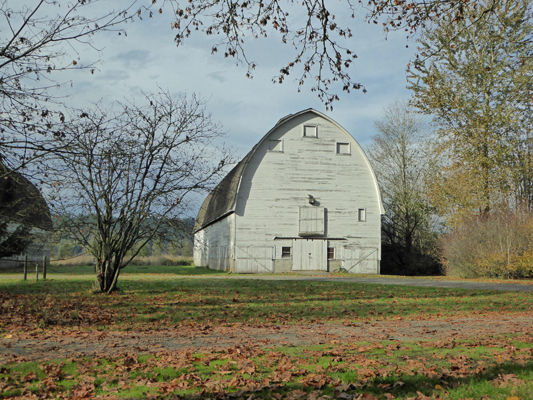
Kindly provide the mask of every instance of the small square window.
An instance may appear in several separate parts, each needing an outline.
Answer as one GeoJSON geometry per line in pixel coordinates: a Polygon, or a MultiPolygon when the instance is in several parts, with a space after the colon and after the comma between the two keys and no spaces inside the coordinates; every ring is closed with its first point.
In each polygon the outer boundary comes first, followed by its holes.
{"type": "Polygon", "coordinates": [[[339,154],[343,154],[347,155],[351,154],[350,149],[350,144],[348,143],[337,143],[336,146],[336,153],[339,154]]]}
{"type": "Polygon", "coordinates": [[[283,152],[283,141],[281,140],[269,140],[269,151],[282,152],[283,152]]]}
{"type": "Polygon", "coordinates": [[[358,211],[358,221],[361,222],[366,222],[366,209],[362,208],[361,207],[358,211]]]}
{"type": "Polygon", "coordinates": [[[335,259],[335,252],[333,247],[328,247],[327,250],[327,256],[328,260],[332,260],[335,259]]]}
{"type": "Polygon", "coordinates": [[[309,125],[311,126],[304,126],[304,130],[303,135],[305,137],[318,137],[318,131],[317,126],[313,126],[309,125]]]}
{"type": "Polygon", "coordinates": [[[282,247],[282,258],[290,258],[291,256],[291,247],[282,247]]]}

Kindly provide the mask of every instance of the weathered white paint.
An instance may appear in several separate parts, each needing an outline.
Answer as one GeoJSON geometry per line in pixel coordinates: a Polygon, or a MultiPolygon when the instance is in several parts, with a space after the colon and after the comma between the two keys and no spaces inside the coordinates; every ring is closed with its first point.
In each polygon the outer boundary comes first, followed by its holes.
{"type": "Polygon", "coordinates": [[[372,247],[352,246],[344,247],[343,267],[347,272],[354,273],[368,274],[379,273],[378,249],[372,247]]]}
{"type": "Polygon", "coordinates": [[[234,270],[240,273],[274,273],[273,252],[273,247],[269,246],[260,247],[256,246],[241,246],[237,245],[235,248],[235,265],[234,270]]]}
{"type": "Polygon", "coordinates": [[[322,270],[326,272],[328,267],[327,258],[327,240],[319,239],[294,239],[293,244],[293,270],[304,271],[322,270]]]}
{"type": "Polygon", "coordinates": [[[335,248],[336,259],[341,261],[343,268],[355,273],[379,273],[380,245],[380,229],[382,209],[377,182],[366,156],[356,141],[342,127],[320,113],[310,110],[285,119],[272,130],[254,147],[243,170],[235,202],[233,214],[197,232],[198,240],[204,240],[212,245],[215,235],[223,234],[224,239],[218,241],[234,249],[227,252],[235,259],[233,270],[240,273],[272,272],[276,264],[272,261],[281,259],[281,246],[293,246],[292,270],[303,269],[328,270],[327,249],[328,245],[335,248]],[[359,209],[365,209],[365,222],[359,222],[359,209]],[[223,226],[222,221],[231,218],[231,222],[223,226]]]}
{"type": "Polygon", "coordinates": [[[325,211],[324,207],[316,206],[307,206],[303,207],[299,207],[299,236],[323,236],[325,233],[325,211]]]}
{"type": "Polygon", "coordinates": [[[229,271],[231,269],[233,261],[234,222],[235,214],[231,214],[226,217],[195,233],[194,240],[194,264],[200,266],[208,266],[212,269],[229,271]]]}

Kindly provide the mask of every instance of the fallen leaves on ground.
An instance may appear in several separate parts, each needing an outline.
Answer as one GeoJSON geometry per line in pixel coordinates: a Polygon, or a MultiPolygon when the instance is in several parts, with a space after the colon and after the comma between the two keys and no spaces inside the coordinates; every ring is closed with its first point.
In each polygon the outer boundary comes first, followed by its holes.
{"type": "MultiPolygon", "coordinates": [[[[131,391],[142,391],[144,397],[186,399],[184,398],[251,399],[269,398],[283,400],[300,399],[323,400],[392,400],[399,397],[411,400],[433,400],[446,398],[451,390],[470,377],[484,377],[496,388],[512,388],[526,385],[525,381],[513,373],[505,373],[505,367],[494,356],[502,356],[512,365],[530,368],[533,362],[533,353],[531,347],[517,349],[509,338],[501,336],[454,344],[458,346],[494,348],[491,358],[474,358],[466,354],[443,352],[439,359],[440,365],[432,365],[432,357],[424,353],[415,353],[417,357],[404,355],[414,344],[395,342],[385,346],[379,342],[362,346],[346,343],[326,345],[320,350],[304,349],[295,353],[265,347],[251,342],[222,349],[205,349],[200,352],[180,350],[156,350],[143,356],[131,352],[116,356],[110,356],[104,352],[90,358],[69,358],[56,362],[41,362],[35,370],[28,372],[18,371],[16,361],[0,368],[0,392],[6,393],[9,398],[36,398],[40,399],[63,398],[85,399],[98,397],[109,398],[120,397],[131,391]],[[426,382],[426,390],[412,385],[410,377],[418,377],[417,382],[426,382]],[[388,356],[376,356],[369,348],[379,352],[388,351],[388,356]],[[343,380],[345,376],[350,376],[351,382],[343,380]]],[[[443,341],[433,342],[435,350],[449,348],[443,341]]],[[[533,345],[533,336],[523,335],[522,339],[533,345]]],[[[425,348],[429,348],[432,343],[424,343],[425,348]]]]}
{"type": "Polygon", "coordinates": [[[489,304],[486,299],[478,302],[478,311],[463,315],[451,306],[470,308],[470,299],[463,293],[436,291],[434,297],[400,289],[403,294],[392,295],[390,290],[377,287],[373,294],[350,289],[350,299],[344,286],[328,292],[301,284],[293,291],[297,284],[283,283],[283,290],[264,289],[258,294],[244,288],[225,295],[198,293],[184,287],[175,292],[138,295],[134,293],[90,297],[74,294],[62,297],[44,293],[33,295],[0,292],[0,344],[5,348],[0,357],[9,362],[0,366],[0,398],[115,398],[120,397],[173,399],[196,398],[230,399],[389,400],[398,398],[414,400],[442,399],[473,377],[490,382],[491,387],[514,396],[512,390],[530,385],[516,370],[530,371],[533,360],[533,333],[530,300],[523,294],[508,296],[489,304]],[[522,302],[521,312],[495,312],[509,296],[517,303],[522,302]],[[169,310],[177,310],[173,318],[164,313],[169,310]],[[503,333],[515,335],[513,341],[503,333]],[[473,354],[483,348],[482,356],[473,354]]]}

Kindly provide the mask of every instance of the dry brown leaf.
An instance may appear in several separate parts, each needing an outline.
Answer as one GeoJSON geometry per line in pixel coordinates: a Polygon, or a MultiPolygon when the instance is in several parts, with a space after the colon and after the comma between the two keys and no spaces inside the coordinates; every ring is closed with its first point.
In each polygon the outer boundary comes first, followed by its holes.
{"type": "Polygon", "coordinates": [[[289,392],[286,397],[287,400],[297,400],[305,397],[306,395],[306,393],[300,390],[294,390],[290,392],[289,392]]]}

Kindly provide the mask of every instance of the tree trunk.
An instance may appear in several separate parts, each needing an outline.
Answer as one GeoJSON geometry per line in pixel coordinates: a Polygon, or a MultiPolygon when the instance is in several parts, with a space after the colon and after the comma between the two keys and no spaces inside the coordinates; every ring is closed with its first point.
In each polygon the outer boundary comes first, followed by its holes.
{"type": "Polygon", "coordinates": [[[98,293],[110,293],[118,289],[117,286],[118,278],[120,271],[119,264],[118,264],[112,260],[107,261],[97,260],[97,270],[96,283],[95,281],[93,292],[98,293]]]}

